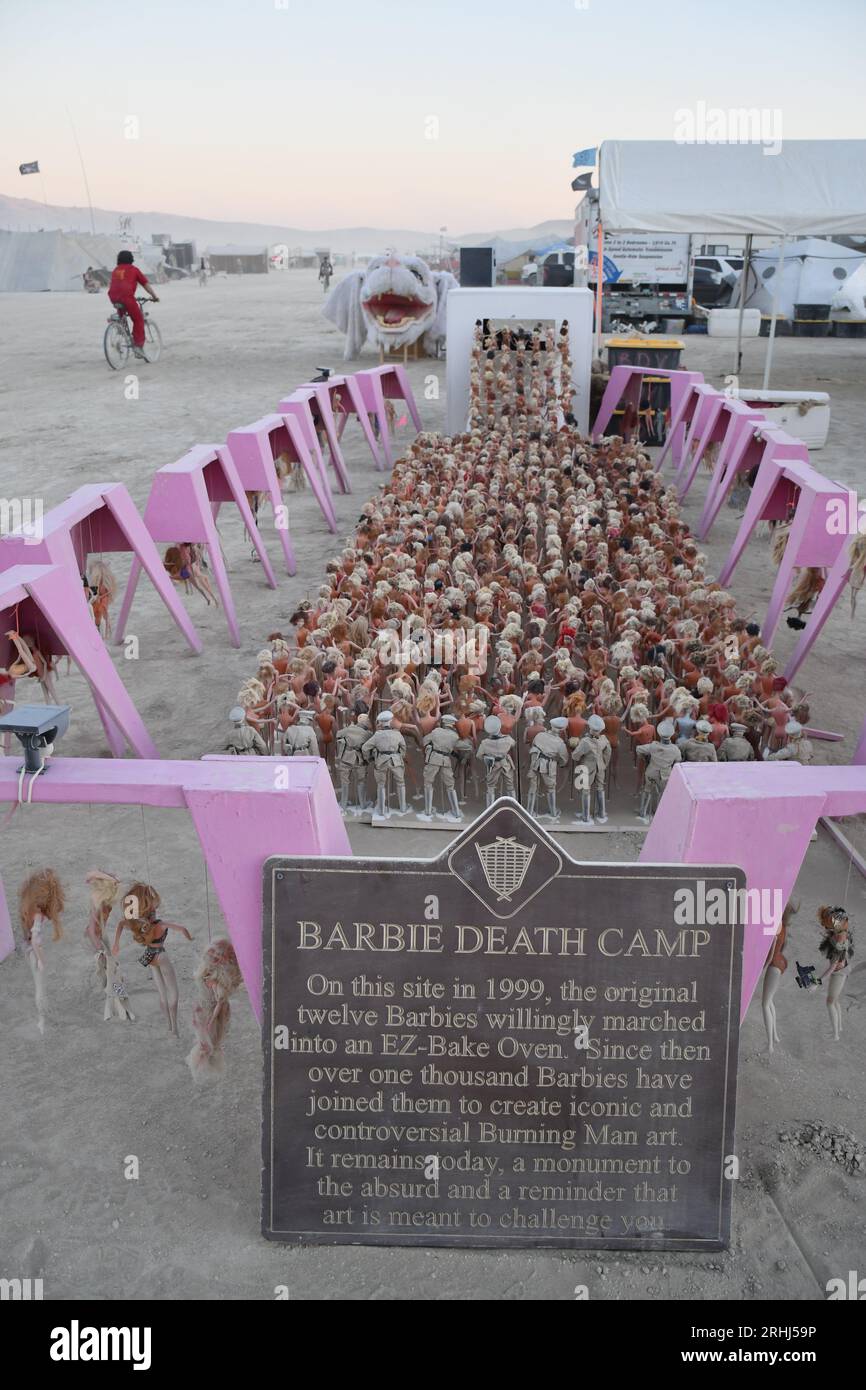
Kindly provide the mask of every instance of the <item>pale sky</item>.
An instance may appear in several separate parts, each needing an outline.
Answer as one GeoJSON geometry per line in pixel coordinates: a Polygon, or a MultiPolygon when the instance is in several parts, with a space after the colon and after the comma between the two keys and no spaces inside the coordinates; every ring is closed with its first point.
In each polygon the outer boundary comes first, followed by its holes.
{"type": "Polygon", "coordinates": [[[39,180],[18,175],[18,163],[39,159],[50,204],[84,204],[81,172],[66,110],[75,122],[95,206],[318,228],[371,225],[457,233],[531,224],[573,213],[571,154],[607,139],[673,139],[677,111],[698,106],[779,109],[784,139],[866,138],[866,0],[571,0],[332,0],[149,0],[139,5],[93,0],[0,0],[0,193],[40,199],[39,180]]]}

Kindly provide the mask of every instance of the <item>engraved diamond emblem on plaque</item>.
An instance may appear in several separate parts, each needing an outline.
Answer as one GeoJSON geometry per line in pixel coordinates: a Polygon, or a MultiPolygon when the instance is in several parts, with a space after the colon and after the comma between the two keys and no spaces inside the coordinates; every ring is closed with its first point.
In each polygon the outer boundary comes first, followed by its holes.
{"type": "Polygon", "coordinates": [[[525,880],[537,847],[528,848],[519,844],[513,837],[506,839],[499,836],[496,841],[486,846],[475,845],[488,885],[496,893],[498,902],[510,902],[525,880]]]}

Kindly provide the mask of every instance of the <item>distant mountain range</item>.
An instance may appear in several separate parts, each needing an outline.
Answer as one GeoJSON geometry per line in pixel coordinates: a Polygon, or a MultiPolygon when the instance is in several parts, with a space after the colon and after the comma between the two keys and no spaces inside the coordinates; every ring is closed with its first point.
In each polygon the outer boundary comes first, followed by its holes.
{"type": "MultiPolygon", "coordinates": [[[[209,220],[175,214],[141,211],[130,213],[94,208],[93,219],[97,233],[118,235],[121,217],[132,216],[132,234],[145,240],[156,234],[168,234],[176,241],[195,241],[201,249],[224,244],[258,246],[287,244],[291,250],[302,249],[308,251],[326,247],[336,253],[375,253],[392,246],[400,252],[428,251],[438,246],[439,236],[436,232],[405,229],[358,227],[316,230],[266,224],[209,220]]],[[[0,194],[0,230],[15,231],[53,230],[90,232],[92,227],[88,208],[45,205],[39,201],[0,194]]],[[[573,233],[573,222],[567,219],[554,219],[530,228],[512,228],[447,236],[448,243],[468,246],[485,244],[497,236],[507,241],[570,238],[573,233]]]]}

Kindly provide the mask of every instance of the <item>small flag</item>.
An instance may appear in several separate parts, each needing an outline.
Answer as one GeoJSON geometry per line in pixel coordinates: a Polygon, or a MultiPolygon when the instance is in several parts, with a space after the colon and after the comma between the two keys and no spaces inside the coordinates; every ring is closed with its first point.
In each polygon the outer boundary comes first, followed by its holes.
{"type": "Polygon", "coordinates": [[[573,181],[571,186],[573,191],[578,192],[588,192],[592,187],[592,172],[588,172],[580,175],[573,181]]]}
{"type": "Polygon", "coordinates": [[[573,159],[573,167],[578,168],[595,167],[597,160],[597,148],[590,148],[575,153],[573,159]]]}
{"type": "Polygon", "coordinates": [[[20,164],[19,167],[19,173],[22,175],[36,174],[40,172],[38,161],[20,164]]]}

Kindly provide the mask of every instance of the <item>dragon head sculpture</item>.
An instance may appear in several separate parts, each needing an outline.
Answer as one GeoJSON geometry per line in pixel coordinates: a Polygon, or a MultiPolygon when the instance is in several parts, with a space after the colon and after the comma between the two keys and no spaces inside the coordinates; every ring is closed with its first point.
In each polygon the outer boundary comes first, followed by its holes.
{"type": "Polygon", "coordinates": [[[351,272],[331,292],[322,311],[346,336],[345,360],[358,357],[367,340],[384,349],[398,349],[424,339],[424,346],[429,355],[435,355],[446,334],[445,308],[448,292],[459,283],[450,272],[435,272],[419,257],[393,255],[377,257],[365,269],[351,272]]]}

